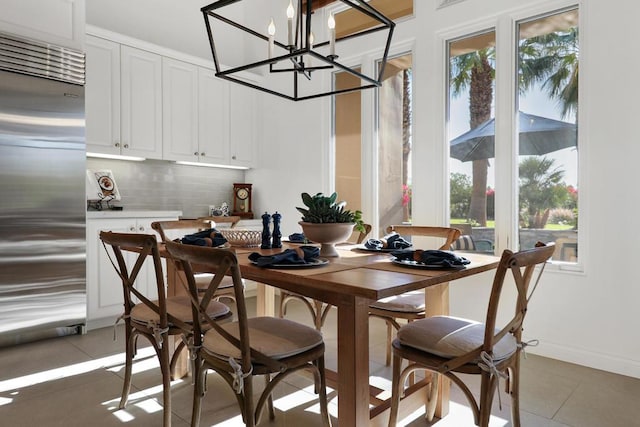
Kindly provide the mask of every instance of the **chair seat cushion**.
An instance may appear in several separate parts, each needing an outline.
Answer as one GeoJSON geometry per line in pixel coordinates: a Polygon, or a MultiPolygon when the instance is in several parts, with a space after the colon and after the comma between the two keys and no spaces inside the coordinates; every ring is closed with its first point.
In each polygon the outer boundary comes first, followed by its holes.
{"type": "Polygon", "coordinates": [[[425,296],[423,291],[411,291],[403,294],[382,299],[370,304],[370,308],[385,310],[393,312],[414,313],[422,313],[425,309],[425,296]]]}
{"type": "MultiPolygon", "coordinates": [[[[199,273],[194,275],[197,289],[206,289],[209,285],[214,276],[213,274],[207,273],[199,273]]],[[[225,276],[220,283],[217,290],[225,290],[233,288],[233,279],[229,276],[225,276]]]]}
{"type": "MultiPolygon", "coordinates": [[[[192,323],[192,316],[191,301],[189,296],[175,296],[166,299],[167,311],[168,313],[186,323],[192,323]]],[[[140,323],[159,322],[159,316],[153,309],[143,303],[139,303],[134,306],[131,311],[131,317],[133,321],[140,323]]],[[[228,314],[230,310],[229,307],[222,303],[212,300],[207,308],[207,314],[213,319],[228,314]]],[[[153,302],[158,305],[158,300],[153,302]]]]}
{"type": "Polygon", "coordinates": [[[469,235],[461,235],[452,245],[452,250],[472,251],[476,251],[476,247],[474,239],[469,235]]]}
{"type": "MultiPolygon", "coordinates": [[[[475,349],[483,344],[485,325],[481,323],[470,320],[447,316],[434,316],[412,322],[400,328],[397,334],[397,338],[401,344],[444,358],[454,358],[465,354],[475,349]]],[[[506,334],[494,347],[493,360],[497,361],[505,359],[517,351],[516,339],[510,334],[506,334]]]]}
{"type": "MultiPolygon", "coordinates": [[[[271,317],[257,317],[248,319],[248,325],[251,347],[256,350],[274,359],[281,359],[305,352],[321,344],[323,340],[321,333],[314,329],[298,323],[284,319],[271,317]]],[[[223,338],[215,329],[211,329],[204,335],[203,347],[206,352],[212,355],[226,360],[229,357],[240,358],[240,350],[223,338]]],[[[238,338],[239,323],[234,321],[220,326],[234,337],[238,338]]]]}

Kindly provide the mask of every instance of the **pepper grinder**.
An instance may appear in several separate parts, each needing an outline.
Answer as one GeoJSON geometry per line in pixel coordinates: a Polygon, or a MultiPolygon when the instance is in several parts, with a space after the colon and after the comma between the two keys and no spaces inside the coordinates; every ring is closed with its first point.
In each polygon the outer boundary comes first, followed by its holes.
{"type": "Polygon", "coordinates": [[[266,211],[262,216],[263,227],[261,249],[271,249],[271,235],[269,225],[271,217],[266,211]]]}
{"type": "Polygon", "coordinates": [[[281,248],[282,246],[281,238],[282,236],[280,229],[280,224],[282,215],[276,211],[272,216],[273,220],[273,226],[272,241],[271,248],[281,248]]]}

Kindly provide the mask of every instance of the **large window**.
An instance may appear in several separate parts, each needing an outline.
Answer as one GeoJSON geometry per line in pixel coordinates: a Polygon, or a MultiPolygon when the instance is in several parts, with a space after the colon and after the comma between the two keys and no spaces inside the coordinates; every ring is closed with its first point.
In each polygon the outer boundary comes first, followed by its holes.
{"type": "Polygon", "coordinates": [[[495,229],[510,236],[502,242],[512,249],[532,248],[537,241],[555,242],[557,249],[552,259],[563,262],[578,262],[578,149],[577,145],[578,77],[578,9],[570,9],[516,22],[516,40],[496,39],[495,32],[490,31],[453,40],[448,43],[449,65],[448,83],[449,93],[448,118],[450,161],[450,222],[472,236],[471,241],[483,243],[472,249],[489,251],[497,245],[495,229]],[[496,90],[513,93],[513,105],[496,109],[496,90]],[[500,82],[496,77],[500,64],[516,64],[514,78],[508,73],[498,73],[500,82]],[[512,43],[511,57],[496,58],[496,51],[506,53],[507,49],[499,49],[501,43],[512,43]],[[511,235],[517,227],[517,236],[511,235]],[[509,214],[497,215],[497,211],[509,214]]]}
{"type": "Polygon", "coordinates": [[[493,251],[495,218],[494,213],[494,169],[495,163],[494,156],[494,93],[496,52],[495,48],[496,40],[494,30],[482,33],[454,40],[448,43],[449,71],[449,109],[448,113],[450,142],[450,222],[452,226],[460,228],[465,235],[469,236],[470,250],[493,251]]]}
{"type": "Polygon", "coordinates": [[[578,10],[574,9],[518,23],[518,71],[519,90],[517,100],[519,118],[518,122],[519,232],[520,248],[532,248],[537,241],[555,241],[557,249],[552,259],[576,263],[578,255],[577,239],[578,225],[578,150],[577,143],[578,127],[576,118],[578,109],[578,61],[579,55],[578,32],[578,10]]]}

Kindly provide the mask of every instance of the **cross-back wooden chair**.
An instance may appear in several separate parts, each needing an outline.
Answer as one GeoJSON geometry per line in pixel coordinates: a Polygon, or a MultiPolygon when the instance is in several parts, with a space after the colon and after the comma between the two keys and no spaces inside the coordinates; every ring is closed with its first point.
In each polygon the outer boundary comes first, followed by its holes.
{"type": "Polygon", "coordinates": [[[330,426],[327,404],[324,358],[325,345],[321,334],[314,329],[289,320],[272,317],[248,317],[240,271],[235,254],[230,250],[193,246],[167,241],[166,246],[169,253],[185,271],[193,306],[194,332],[194,344],[196,360],[194,373],[195,383],[191,426],[199,425],[202,398],[205,392],[206,372],[210,369],[214,370],[234,389],[246,426],[253,426],[258,423],[265,403],[269,403],[270,419],[275,418],[271,396],[275,386],[288,375],[299,370],[307,370],[314,376],[315,389],[319,396],[322,420],[326,426],[330,426]],[[227,273],[232,277],[236,301],[237,320],[223,325],[217,323],[206,314],[197,298],[198,292],[192,273],[192,265],[204,266],[215,273],[203,299],[211,298],[227,273]],[[256,375],[265,377],[267,385],[254,405],[253,379],[256,375]],[[209,331],[203,332],[203,326],[209,327],[209,331]]]}
{"type": "Polygon", "coordinates": [[[239,216],[206,216],[204,217],[200,217],[196,219],[201,220],[207,221],[211,223],[212,227],[217,227],[221,224],[230,228],[235,228],[238,223],[242,218],[239,216]]]}
{"type": "MultiPolygon", "coordinates": [[[[386,365],[391,364],[391,342],[394,330],[398,330],[400,326],[397,319],[403,319],[409,322],[425,317],[425,298],[424,291],[414,291],[383,299],[370,304],[369,311],[370,316],[380,318],[386,322],[387,328],[386,365]]],[[[438,248],[441,250],[449,250],[452,243],[456,241],[460,235],[460,231],[455,228],[428,226],[406,225],[392,225],[386,228],[386,234],[396,232],[404,237],[416,237],[418,236],[444,239],[444,243],[438,248]]]]}
{"type": "Polygon", "coordinates": [[[400,329],[393,343],[393,365],[392,398],[389,426],[395,426],[404,382],[410,373],[419,369],[425,369],[436,374],[432,376],[426,414],[427,420],[433,420],[439,385],[437,374],[446,376],[461,388],[469,402],[474,415],[475,424],[484,427],[488,426],[493,398],[501,377],[506,380],[506,389],[511,398],[512,423],[514,427],[520,427],[519,404],[520,356],[526,343],[522,343],[522,326],[528,307],[528,303],[542,273],[544,265],[554,252],[554,246],[541,244],[537,247],[515,253],[505,249],[495,273],[484,324],[470,320],[446,316],[430,317],[407,324],[400,329]],[[510,271],[516,290],[514,316],[503,326],[497,328],[497,313],[505,282],[510,271]],[[481,375],[480,397],[477,401],[459,373],[481,375]],[[529,289],[535,268],[542,264],[533,289],[529,289]],[[409,360],[409,365],[401,371],[403,359],[409,360]]]}
{"type": "MultiPolygon", "coordinates": [[[[152,228],[157,231],[164,243],[173,240],[178,239],[185,235],[208,229],[212,227],[211,218],[219,218],[217,217],[204,217],[196,220],[180,220],[156,221],[151,224],[152,228]]],[[[230,277],[224,280],[219,287],[214,299],[221,300],[225,298],[235,301],[233,289],[233,284],[230,277]]],[[[196,282],[199,289],[207,289],[213,275],[208,273],[195,273],[196,282]]],[[[240,217],[236,216],[234,217],[222,217],[234,226],[239,221],[240,217]]]]}
{"type": "MultiPolygon", "coordinates": [[[[326,304],[321,301],[310,298],[284,290],[280,290],[279,317],[283,318],[286,314],[286,307],[288,303],[295,300],[302,302],[309,311],[316,329],[320,331],[330,310],[331,306],[332,305],[326,304]]],[[[351,236],[348,240],[349,242],[362,243],[370,232],[372,228],[370,224],[364,224],[364,231],[354,230],[351,236]]]]}
{"type": "MultiPolygon", "coordinates": [[[[142,336],[149,340],[155,351],[160,363],[163,389],[163,426],[167,427],[171,426],[171,397],[170,382],[174,372],[178,355],[185,346],[184,342],[192,339],[193,331],[191,301],[188,296],[167,297],[161,260],[155,235],[143,234],[115,233],[104,231],[99,234],[115,269],[122,281],[124,300],[124,314],[120,317],[124,319],[126,335],[126,355],[124,384],[119,408],[124,409],[127,403],[131,385],[133,359],[136,353],[137,337],[142,336]],[[137,277],[150,261],[156,280],[157,299],[152,300],[140,289],[135,286],[137,277]],[[180,335],[184,337],[170,359],[170,351],[172,346],[169,342],[169,336],[180,335]],[[122,250],[138,253],[135,263],[127,263],[122,250]],[[107,245],[112,249],[110,255],[107,245]]],[[[204,305],[204,309],[212,319],[220,320],[231,316],[229,307],[216,301],[204,305]]]]}

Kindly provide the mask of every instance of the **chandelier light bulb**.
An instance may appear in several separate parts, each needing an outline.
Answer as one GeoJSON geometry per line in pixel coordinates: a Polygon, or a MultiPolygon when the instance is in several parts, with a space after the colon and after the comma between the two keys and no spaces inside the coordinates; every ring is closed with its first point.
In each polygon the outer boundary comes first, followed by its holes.
{"type": "Polygon", "coordinates": [[[327,23],[329,31],[329,56],[335,56],[335,29],[336,23],[333,14],[330,14],[329,18],[327,23]]]}
{"type": "Polygon", "coordinates": [[[288,26],[288,43],[289,47],[294,45],[293,40],[293,19],[295,12],[292,2],[292,0],[290,0],[289,6],[288,6],[286,11],[288,26]]]}
{"type": "Polygon", "coordinates": [[[273,18],[271,18],[271,20],[268,26],[268,57],[270,60],[273,56],[274,46],[274,37],[276,29],[275,26],[273,18]]]}

